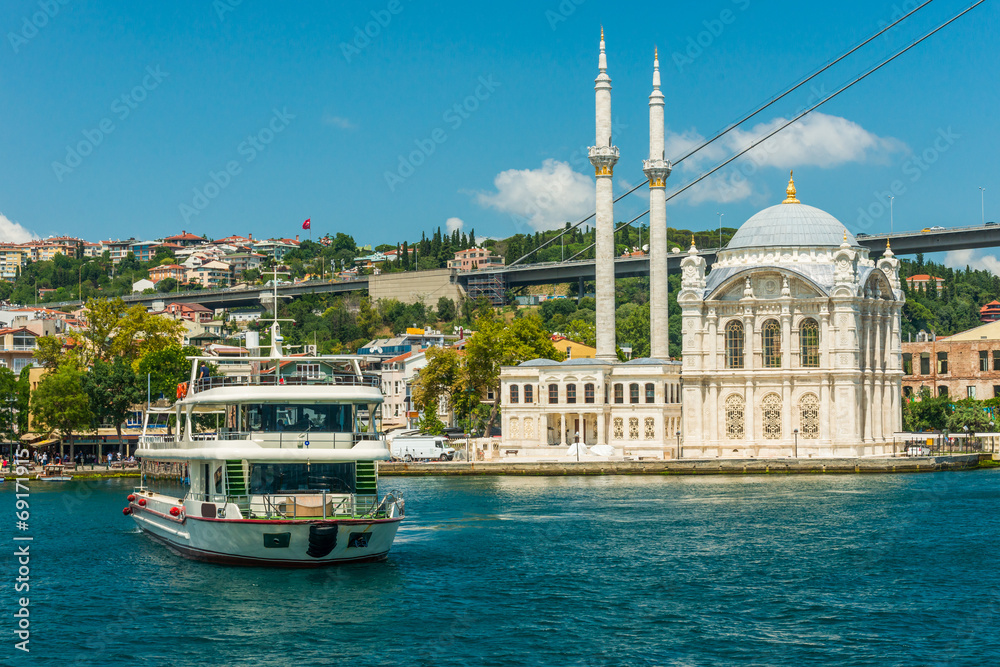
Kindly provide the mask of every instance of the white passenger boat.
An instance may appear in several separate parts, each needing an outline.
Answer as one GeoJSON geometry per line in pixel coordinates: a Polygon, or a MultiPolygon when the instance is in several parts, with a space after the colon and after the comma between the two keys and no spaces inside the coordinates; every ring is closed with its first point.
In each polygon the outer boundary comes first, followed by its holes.
{"type": "Polygon", "coordinates": [[[271,356],[240,358],[251,367],[246,376],[198,377],[200,364],[219,361],[216,357],[193,357],[190,381],[178,388],[178,399],[170,412],[177,431],[170,435],[154,434],[148,416],[136,455],[142,459],[143,483],[130,495],[125,510],[145,534],[185,557],[221,563],[268,566],[309,567],[386,559],[405,508],[399,493],[378,496],[377,461],[391,457],[379,428],[382,397],[378,375],[364,373],[358,356],[282,356],[278,323],[273,322],[271,356]],[[218,422],[218,427],[211,434],[198,429],[218,422]]]}

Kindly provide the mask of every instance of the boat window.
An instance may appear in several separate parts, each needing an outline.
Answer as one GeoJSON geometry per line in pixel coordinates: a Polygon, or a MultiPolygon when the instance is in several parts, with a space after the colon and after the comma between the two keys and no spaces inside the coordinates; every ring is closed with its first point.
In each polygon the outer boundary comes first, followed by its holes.
{"type": "Polygon", "coordinates": [[[318,491],[326,490],[331,493],[355,493],[355,462],[312,464],[303,463],[299,464],[250,463],[250,493],[254,494],[287,492],[318,491]]]}
{"type": "Polygon", "coordinates": [[[274,432],[279,431],[306,432],[353,432],[352,406],[348,404],[249,404],[247,408],[246,428],[250,431],[274,432]]]}
{"type": "Polygon", "coordinates": [[[214,474],[215,486],[215,492],[219,494],[223,493],[222,487],[223,483],[223,470],[221,465],[216,470],[214,474]]]}

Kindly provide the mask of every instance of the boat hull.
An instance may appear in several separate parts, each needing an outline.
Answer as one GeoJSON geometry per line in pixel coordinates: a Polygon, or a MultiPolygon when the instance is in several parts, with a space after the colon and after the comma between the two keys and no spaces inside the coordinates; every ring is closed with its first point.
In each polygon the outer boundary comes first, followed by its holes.
{"type": "Polygon", "coordinates": [[[383,519],[270,520],[210,519],[187,516],[173,517],[143,507],[132,506],[132,516],[140,530],[152,539],[165,545],[172,551],[187,558],[209,562],[237,565],[305,568],[384,560],[387,556],[402,517],[383,519]]]}

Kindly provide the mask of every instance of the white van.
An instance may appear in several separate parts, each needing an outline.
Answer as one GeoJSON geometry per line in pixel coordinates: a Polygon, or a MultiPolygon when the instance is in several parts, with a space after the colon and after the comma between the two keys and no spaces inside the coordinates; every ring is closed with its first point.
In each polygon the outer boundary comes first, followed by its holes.
{"type": "Polygon", "coordinates": [[[395,459],[401,459],[405,461],[421,460],[428,459],[433,460],[448,461],[452,460],[455,454],[455,449],[449,446],[447,438],[443,436],[400,436],[393,439],[390,445],[390,452],[395,459]]]}

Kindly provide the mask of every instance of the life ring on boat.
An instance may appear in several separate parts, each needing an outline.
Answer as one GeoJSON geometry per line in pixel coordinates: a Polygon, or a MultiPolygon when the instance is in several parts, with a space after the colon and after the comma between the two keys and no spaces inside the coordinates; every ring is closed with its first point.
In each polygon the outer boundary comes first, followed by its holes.
{"type": "Polygon", "coordinates": [[[123,515],[128,516],[128,515],[132,514],[132,508],[130,507],[124,507],[122,511],[123,515]]]}
{"type": "Polygon", "coordinates": [[[177,385],[177,390],[176,395],[177,399],[182,399],[186,397],[188,389],[188,383],[184,382],[177,385]]]}
{"type": "Polygon", "coordinates": [[[145,507],[147,503],[146,499],[141,497],[138,501],[138,505],[141,507],[145,507]]]}
{"type": "Polygon", "coordinates": [[[180,508],[179,508],[175,506],[171,508],[169,512],[171,516],[175,517],[179,516],[181,512],[180,508]]]}

